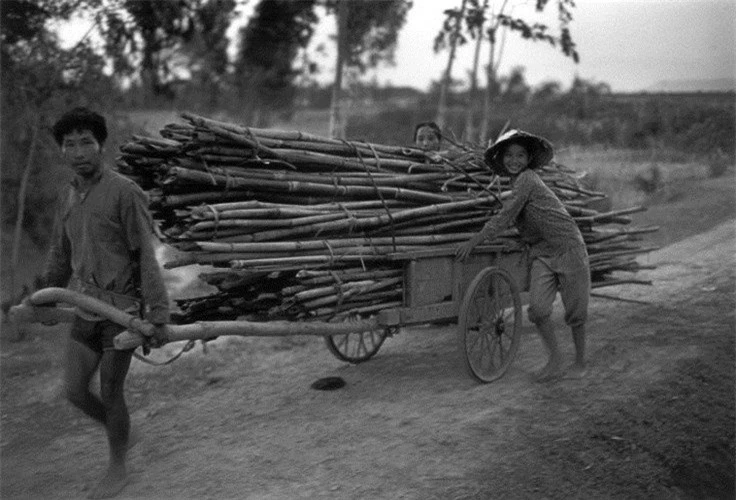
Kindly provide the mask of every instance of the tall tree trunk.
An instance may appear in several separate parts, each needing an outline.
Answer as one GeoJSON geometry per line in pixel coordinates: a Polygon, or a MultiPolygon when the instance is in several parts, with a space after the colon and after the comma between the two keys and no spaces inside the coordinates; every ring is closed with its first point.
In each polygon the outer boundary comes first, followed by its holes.
{"type": "Polygon", "coordinates": [[[440,128],[444,127],[446,121],[447,107],[447,98],[451,79],[452,67],[454,63],[458,37],[461,28],[466,6],[466,0],[462,0],[460,14],[456,21],[453,33],[450,34],[450,52],[446,69],[443,76],[440,91],[436,121],[440,128]]]}
{"type": "Polygon", "coordinates": [[[487,83],[483,106],[480,130],[480,137],[487,141],[489,134],[490,121],[491,113],[491,107],[495,91],[496,85],[495,52],[495,28],[490,28],[489,33],[490,44],[489,61],[486,70],[487,83]]]}
{"type": "Polygon", "coordinates": [[[33,126],[33,132],[27,158],[22,175],[18,195],[18,202],[11,254],[11,268],[9,288],[10,296],[11,300],[16,297],[16,287],[18,284],[18,262],[22,233],[22,229],[25,212],[25,203],[27,186],[37,147],[41,118],[40,113],[36,113],[36,120],[33,126]]]}
{"type": "Polygon", "coordinates": [[[330,116],[329,129],[329,136],[333,138],[345,139],[345,118],[343,114],[342,97],[342,91],[343,69],[345,61],[346,49],[346,34],[348,15],[348,7],[347,0],[337,1],[337,60],[335,76],[332,92],[330,116]]]}
{"type": "MultiPolygon", "coordinates": [[[[480,52],[483,40],[483,23],[478,28],[478,37],[476,41],[473,64],[471,74],[471,84],[469,92],[466,110],[465,140],[472,143],[477,140],[474,122],[474,109],[477,102],[478,78],[478,71],[480,52]]],[[[488,5],[488,0],[485,0],[482,8],[484,13],[488,5]]]]}

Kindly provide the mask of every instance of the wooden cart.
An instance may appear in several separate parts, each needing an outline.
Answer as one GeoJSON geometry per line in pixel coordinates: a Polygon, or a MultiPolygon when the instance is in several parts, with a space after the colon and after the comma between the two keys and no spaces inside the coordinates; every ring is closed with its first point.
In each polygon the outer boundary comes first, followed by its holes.
{"type": "Polygon", "coordinates": [[[337,335],[326,336],[325,340],[330,351],[339,359],[354,363],[366,361],[376,354],[387,336],[400,327],[429,323],[457,322],[457,341],[468,374],[482,382],[490,382],[502,377],[513,361],[519,347],[522,320],[521,309],[526,297],[528,277],[527,253],[500,246],[487,246],[478,248],[466,262],[456,261],[453,249],[391,254],[390,258],[403,263],[404,298],[402,307],[379,311],[377,318],[378,329],[337,335]]]}
{"type": "MultiPolygon", "coordinates": [[[[262,336],[318,335],[324,337],[328,348],[338,359],[353,363],[365,362],[377,353],[386,338],[403,326],[431,323],[456,322],[458,345],[468,373],[480,382],[490,382],[502,377],[513,361],[520,344],[522,290],[526,289],[528,270],[526,253],[506,246],[480,246],[466,262],[455,261],[455,248],[389,254],[389,259],[401,263],[403,271],[403,303],[401,307],[382,310],[370,319],[337,323],[312,321],[275,321],[263,322],[241,321],[204,321],[183,325],[169,325],[169,340],[211,339],[223,335],[262,336]]],[[[56,320],[69,321],[77,314],[92,314],[106,318],[129,329],[115,338],[116,349],[128,349],[141,345],[144,336],[151,334],[152,325],[96,299],[66,289],[48,288],[34,293],[29,300],[33,305],[11,307],[11,319],[16,323],[56,320]],[[70,304],[76,309],[43,306],[59,302],[70,304]]]]}

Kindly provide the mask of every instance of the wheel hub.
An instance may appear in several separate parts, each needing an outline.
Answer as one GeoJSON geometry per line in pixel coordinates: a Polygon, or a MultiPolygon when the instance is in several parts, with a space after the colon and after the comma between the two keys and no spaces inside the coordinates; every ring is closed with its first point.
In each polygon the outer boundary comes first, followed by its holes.
{"type": "Polygon", "coordinates": [[[501,336],[505,333],[506,329],[506,325],[502,317],[498,317],[495,322],[495,326],[494,330],[497,336],[501,336]]]}

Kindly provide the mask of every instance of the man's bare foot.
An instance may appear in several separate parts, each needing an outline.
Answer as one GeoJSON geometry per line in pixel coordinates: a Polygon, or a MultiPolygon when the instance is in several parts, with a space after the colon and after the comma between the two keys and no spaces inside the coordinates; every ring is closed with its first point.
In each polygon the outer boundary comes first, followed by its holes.
{"type": "Polygon", "coordinates": [[[550,360],[535,377],[536,382],[547,382],[559,377],[563,371],[562,364],[560,360],[550,360]]]}
{"type": "Polygon", "coordinates": [[[106,473],[101,480],[92,490],[88,496],[91,499],[99,499],[110,498],[115,496],[122,491],[129,481],[128,477],[124,469],[114,468],[110,468],[106,473]]]}
{"type": "Polygon", "coordinates": [[[584,377],[587,373],[587,367],[585,363],[575,362],[568,370],[568,374],[569,378],[579,379],[584,377]]]}

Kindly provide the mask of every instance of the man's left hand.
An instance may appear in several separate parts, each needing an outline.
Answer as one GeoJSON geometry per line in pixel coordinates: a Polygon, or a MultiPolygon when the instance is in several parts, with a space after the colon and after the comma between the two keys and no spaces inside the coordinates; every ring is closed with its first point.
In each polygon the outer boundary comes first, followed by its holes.
{"type": "Polygon", "coordinates": [[[151,337],[147,337],[147,343],[149,347],[158,348],[162,346],[168,342],[168,333],[166,324],[154,324],[151,337]]]}

